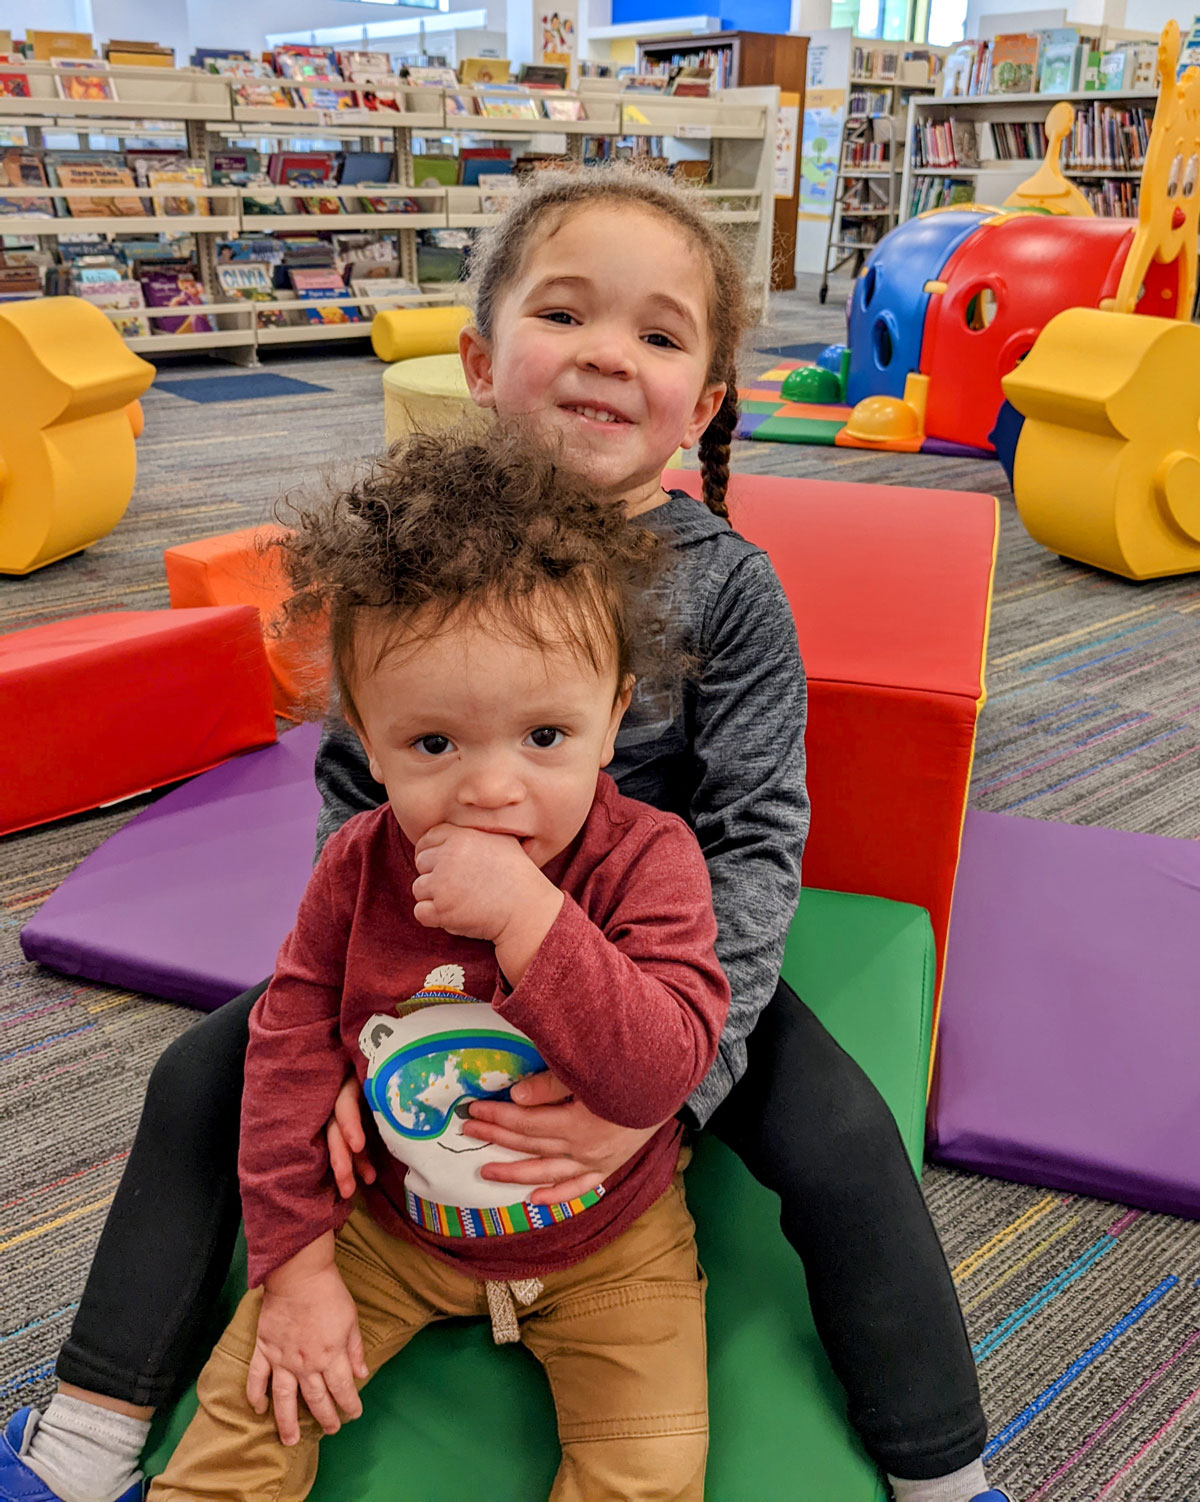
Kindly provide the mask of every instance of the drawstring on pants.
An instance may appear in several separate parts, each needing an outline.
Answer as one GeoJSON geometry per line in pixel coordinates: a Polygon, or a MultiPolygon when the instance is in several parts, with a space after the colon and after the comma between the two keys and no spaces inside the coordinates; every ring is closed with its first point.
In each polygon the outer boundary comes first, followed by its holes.
{"type": "Polygon", "coordinates": [[[509,1282],[488,1280],[485,1284],[494,1342],[498,1344],[518,1342],[520,1335],[514,1300],[525,1307],[533,1302],[542,1291],[543,1285],[537,1277],[509,1282]]]}

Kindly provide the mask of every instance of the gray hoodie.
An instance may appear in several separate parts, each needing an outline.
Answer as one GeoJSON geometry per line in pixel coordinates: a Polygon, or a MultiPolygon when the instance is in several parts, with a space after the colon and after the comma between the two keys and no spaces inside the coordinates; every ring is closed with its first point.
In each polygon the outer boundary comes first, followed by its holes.
{"type": "MultiPolygon", "coordinates": [[[[718,927],[717,954],[731,986],[732,1000],[716,1063],[688,1101],[688,1112],[698,1126],[704,1124],[746,1068],[746,1039],[777,985],[784,944],[799,899],[801,862],[809,821],[804,749],[806,686],[790,607],[768,557],[695,499],[677,490],[668,502],[637,519],[670,539],[677,556],[666,585],[665,612],[678,624],[684,646],[699,664],[693,677],[679,684],[640,680],[618,736],[610,772],[623,794],[681,815],[695,831],[709,872],[718,927]]],[[[316,778],[323,802],[318,822],[318,847],[352,815],[383,802],[383,787],[372,778],[359,739],[343,720],[327,723],[316,761],[316,778]]]]}

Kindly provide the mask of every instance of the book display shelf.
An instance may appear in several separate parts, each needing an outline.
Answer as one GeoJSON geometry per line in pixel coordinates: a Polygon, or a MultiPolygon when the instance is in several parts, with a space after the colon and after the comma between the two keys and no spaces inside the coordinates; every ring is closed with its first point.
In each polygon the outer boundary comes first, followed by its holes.
{"type": "Polygon", "coordinates": [[[1077,111],[1073,132],[1064,142],[1061,160],[1064,172],[1080,188],[1098,216],[1136,217],[1138,183],[1157,96],[1156,90],[1143,88],[1127,92],[1087,90],[1052,94],[1037,92],[910,100],[907,125],[908,142],[900,198],[901,217],[906,219],[925,210],[965,201],[999,206],[1034,170],[1046,151],[1045,118],[1058,100],[1069,101],[1077,111]]]}
{"type": "Polygon", "coordinates": [[[469,88],[405,87],[402,111],[252,107],[238,103],[232,79],[198,70],[94,66],[113,82],[112,98],[62,99],[51,67],[26,60],[19,65],[29,84],[23,97],[0,97],[0,158],[13,149],[92,164],[111,150],[170,150],[211,167],[215,153],[359,151],[387,161],[389,182],[282,181],[244,186],[204,177],[131,185],[130,175],[93,168],[84,185],[68,187],[61,165],[55,178],[0,180],[0,246],[31,245],[60,253],[83,236],[134,243],[191,243],[199,295],[186,306],[102,307],[138,353],[148,356],[209,349],[241,363],[253,363],[261,346],[369,336],[371,317],[380,307],[458,302],[462,292],[453,280],[423,280],[417,245],[423,231],[466,231],[495,222],[522,155],[580,163],[622,156],[666,158],[674,153],[708,165],[688,173],[710,212],[731,228],[763,302],[771,263],[771,202],[777,91],[769,87],[730,88],[708,99],[619,93],[612,79],[583,79],[578,93],[508,92],[528,105],[528,117],[489,118],[460,112],[469,88]],[[398,276],[371,289],[370,280],[316,293],[333,322],[309,300],[283,287],[260,302],[229,293],[229,243],[298,233],[310,238],[347,232],[393,243],[398,276]],[[479,178],[456,182],[446,178],[474,151],[479,178]],[[563,118],[542,115],[545,99],[560,101],[563,118]]]}
{"type": "MultiPolygon", "coordinates": [[[[636,72],[642,77],[665,76],[676,68],[694,68],[710,73],[714,87],[725,93],[752,88],[770,87],[799,97],[799,119],[803,119],[808,37],[731,30],[701,35],[678,35],[638,41],[636,72]]],[[[796,225],[799,206],[799,176],[796,172],[792,196],[773,198],[774,228],[770,252],[771,288],[778,291],[795,286],[796,225]]],[[[706,100],[647,96],[647,110],[702,103],[706,100]]],[[[769,189],[762,205],[765,211],[772,201],[769,189]]],[[[775,125],[770,123],[772,155],[775,125]]]]}

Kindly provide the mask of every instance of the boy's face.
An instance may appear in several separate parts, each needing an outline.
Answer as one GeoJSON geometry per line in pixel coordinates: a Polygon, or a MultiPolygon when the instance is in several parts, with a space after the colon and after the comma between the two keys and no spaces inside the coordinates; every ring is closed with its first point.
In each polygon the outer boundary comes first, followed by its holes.
{"type": "Polygon", "coordinates": [[[629,701],[630,687],[618,694],[615,662],[599,673],[565,647],[551,650],[508,640],[496,619],[486,613],[454,621],[432,641],[402,645],[356,683],[354,694],[372,775],[385,785],[391,807],[404,834],[413,843],[441,823],[515,835],[539,869],[562,851],[581,829],[593,801],[597,775],[612,757],[618,726],[629,701]]]}

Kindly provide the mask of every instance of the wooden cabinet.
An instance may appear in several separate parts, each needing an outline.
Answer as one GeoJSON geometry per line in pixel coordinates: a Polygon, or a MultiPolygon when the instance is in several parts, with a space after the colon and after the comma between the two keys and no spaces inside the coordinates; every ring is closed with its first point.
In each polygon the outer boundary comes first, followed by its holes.
{"type": "MultiPolygon", "coordinates": [[[[808,38],[802,36],[741,31],[725,31],[700,35],[658,38],[638,43],[638,71],[653,71],[673,63],[713,68],[714,84],[721,87],[773,86],[799,96],[801,122],[803,118],[808,38]]],[[[795,284],[794,268],[800,179],[799,142],[793,194],[789,199],[775,198],[771,286],[773,290],[791,289],[795,284]]]]}

